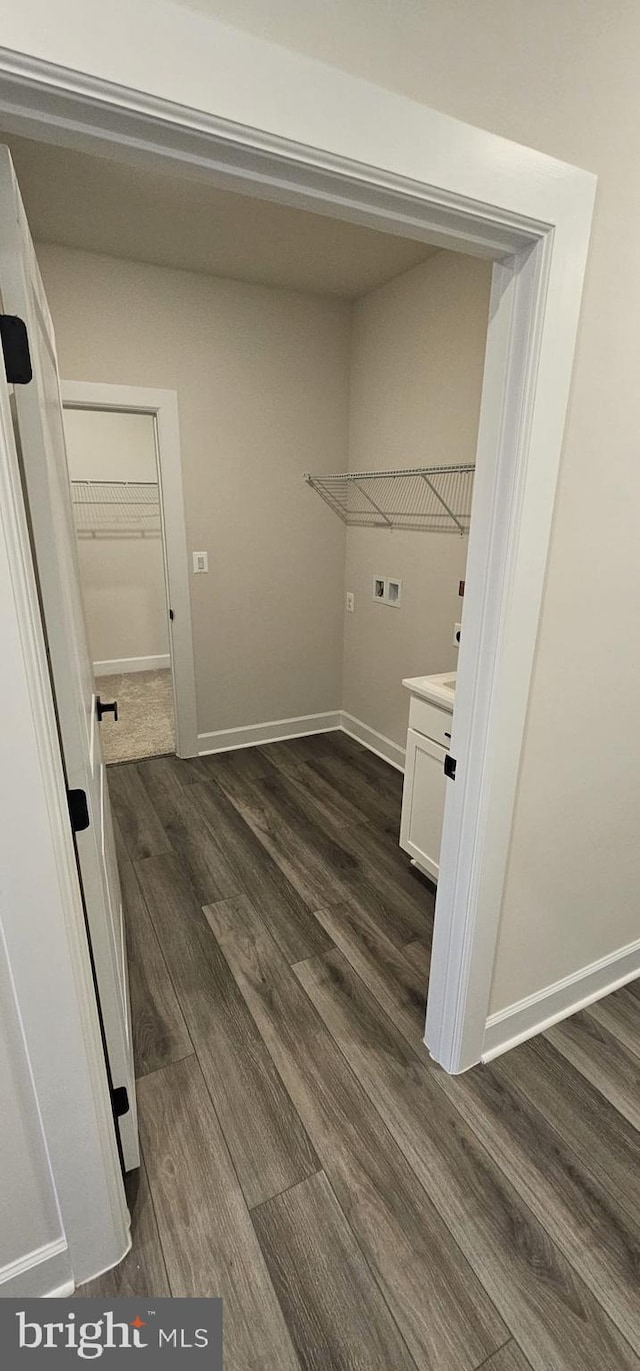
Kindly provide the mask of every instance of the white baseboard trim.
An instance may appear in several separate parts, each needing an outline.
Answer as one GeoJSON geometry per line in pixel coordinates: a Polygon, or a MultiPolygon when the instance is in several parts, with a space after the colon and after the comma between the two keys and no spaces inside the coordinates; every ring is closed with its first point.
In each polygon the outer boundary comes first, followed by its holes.
{"type": "Polygon", "coordinates": [[[405,749],[360,720],[342,710],[340,727],[343,731],[389,763],[397,769],[404,772],[405,764],[405,749]]]}
{"type": "Polygon", "coordinates": [[[166,669],[170,667],[171,661],[169,654],[161,655],[97,661],[93,663],[94,672],[95,676],[105,676],[118,674],[139,672],[151,670],[166,669]]]}
{"type": "Polygon", "coordinates": [[[483,1046],[482,1061],[487,1062],[515,1046],[617,989],[640,975],[640,939],[544,989],[490,1016],[487,1021],[483,1046]]]}
{"type": "Polygon", "coordinates": [[[198,752],[201,756],[331,731],[341,730],[400,771],[404,772],[405,749],[353,716],[343,711],[337,710],[324,713],[302,716],[198,734],[198,752]]]}
{"type": "Polygon", "coordinates": [[[56,1293],[62,1288],[73,1287],[68,1249],[66,1239],[62,1237],[38,1248],[0,1269],[0,1298],[15,1297],[21,1298],[42,1297],[56,1293]]]}
{"type": "Polygon", "coordinates": [[[199,734],[198,743],[199,755],[209,755],[214,753],[259,745],[265,743],[340,729],[340,711],[331,711],[326,713],[303,716],[199,734]]]}

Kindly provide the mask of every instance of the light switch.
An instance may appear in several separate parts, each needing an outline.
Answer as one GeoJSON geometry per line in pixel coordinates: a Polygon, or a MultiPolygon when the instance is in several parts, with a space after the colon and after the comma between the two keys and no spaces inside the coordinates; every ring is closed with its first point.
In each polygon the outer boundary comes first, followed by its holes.
{"type": "Polygon", "coordinates": [[[208,554],[205,550],[200,552],[193,552],[193,569],[194,573],[204,573],[208,572],[208,554]]]}
{"type": "Polygon", "coordinates": [[[353,613],[355,608],[355,599],[354,592],[346,591],[346,608],[347,612],[353,613]]]}

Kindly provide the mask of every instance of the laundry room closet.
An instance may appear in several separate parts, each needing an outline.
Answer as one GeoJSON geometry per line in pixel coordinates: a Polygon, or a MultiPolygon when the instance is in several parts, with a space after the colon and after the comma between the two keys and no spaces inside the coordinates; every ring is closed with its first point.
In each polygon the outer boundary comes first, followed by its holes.
{"type": "MultiPolygon", "coordinates": [[[[456,670],[455,625],[460,622],[472,479],[462,473],[474,464],[488,309],[490,263],[348,224],[223,192],[173,174],[137,173],[125,164],[12,138],[14,156],[53,313],[62,376],[69,381],[170,389],[177,395],[197,713],[197,751],[208,752],[343,726],[402,766],[408,703],[403,678],[456,670]],[[377,517],[375,486],[347,492],[348,513],[328,507],[304,475],[452,468],[434,479],[444,504],[423,480],[396,479],[393,492],[378,485],[384,513],[377,517]],[[374,595],[375,578],[399,583],[396,600],[374,595]]],[[[101,674],[128,675],[132,694],[149,700],[166,672],[167,612],[151,450],[125,473],[125,424],[143,426],[144,416],[71,412],[66,414],[80,555],[93,653],[101,674]],[[91,453],[79,432],[90,423],[94,437],[91,453]],[[118,441],[102,439],[108,424],[118,441]]],[[[173,751],[169,721],[155,751],[173,751]]],[[[118,728],[111,716],[104,721],[112,738],[118,728]]]]}
{"type": "MultiPolygon", "coordinates": [[[[270,745],[300,738],[299,753],[340,748],[345,735],[371,754],[389,764],[374,780],[386,833],[420,874],[437,881],[463,607],[491,274],[490,262],[322,216],[238,195],[176,172],[162,173],[26,139],[10,139],[54,322],[61,370],[72,507],[102,746],[107,763],[145,762],[148,757],[220,757],[219,767],[248,774],[278,761],[270,745]],[[153,396],[171,410],[171,465],[166,465],[165,436],[153,396]]],[[[111,790],[131,784],[111,768],[111,790]]],[[[334,756],[335,773],[348,785],[342,758],[334,756]]],[[[244,808],[260,800],[242,793],[244,808]]]]}

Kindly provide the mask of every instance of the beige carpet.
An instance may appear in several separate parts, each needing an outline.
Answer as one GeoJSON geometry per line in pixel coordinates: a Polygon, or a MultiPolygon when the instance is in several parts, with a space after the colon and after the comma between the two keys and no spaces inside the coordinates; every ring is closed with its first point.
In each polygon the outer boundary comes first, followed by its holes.
{"type": "Polygon", "coordinates": [[[119,718],[116,723],[110,714],[103,717],[100,727],[100,735],[104,760],[108,763],[132,760],[175,752],[174,712],[171,673],[169,669],[96,677],[96,690],[104,702],[117,701],[119,718]]]}

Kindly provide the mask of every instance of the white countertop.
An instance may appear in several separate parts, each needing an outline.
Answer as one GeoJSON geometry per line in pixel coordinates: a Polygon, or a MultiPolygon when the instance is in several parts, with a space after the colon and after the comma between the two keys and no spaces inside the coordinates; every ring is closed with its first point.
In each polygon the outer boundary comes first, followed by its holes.
{"type": "Polygon", "coordinates": [[[441,707],[453,711],[455,702],[456,672],[449,672],[436,675],[408,678],[402,681],[403,686],[413,694],[417,695],[441,707]]]}

